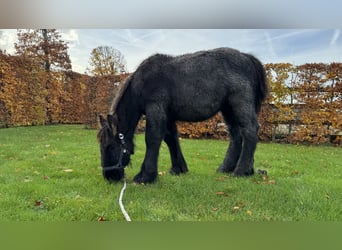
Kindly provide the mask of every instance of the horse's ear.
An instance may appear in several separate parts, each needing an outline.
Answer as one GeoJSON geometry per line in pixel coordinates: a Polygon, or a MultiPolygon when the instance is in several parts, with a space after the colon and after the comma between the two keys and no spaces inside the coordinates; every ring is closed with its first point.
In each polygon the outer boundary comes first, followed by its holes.
{"type": "Polygon", "coordinates": [[[113,120],[113,116],[109,114],[108,113],[107,118],[108,124],[112,127],[113,120]]]}
{"type": "Polygon", "coordinates": [[[104,127],[106,125],[106,121],[105,118],[101,115],[99,115],[99,119],[101,127],[104,127]]]}
{"type": "Polygon", "coordinates": [[[118,125],[118,118],[116,114],[114,114],[113,117],[113,124],[117,129],[118,125]]]}
{"type": "Polygon", "coordinates": [[[118,120],[116,115],[112,115],[108,114],[107,117],[108,123],[112,129],[114,134],[116,134],[117,130],[118,120]]]}

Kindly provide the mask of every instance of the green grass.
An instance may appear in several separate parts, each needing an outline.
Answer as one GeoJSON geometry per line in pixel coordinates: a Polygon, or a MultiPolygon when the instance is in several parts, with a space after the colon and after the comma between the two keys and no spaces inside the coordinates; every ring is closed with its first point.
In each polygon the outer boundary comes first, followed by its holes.
{"type": "MultiPolygon", "coordinates": [[[[259,143],[255,157],[255,168],[268,170],[268,179],[258,175],[248,178],[238,178],[216,173],[217,166],[222,162],[228,143],[224,141],[210,140],[181,140],[181,144],[190,172],[184,175],[174,177],[168,173],[170,163],[167,146],[163,144],[160,151],[158,183],[150,185],[134,185],[131,180],[139,170],[145,152],[144,135],[137,135],[135,139],[136,147],[131,166],[126,171],[128,185],[124,198],[125,207],[133,221],[342,221],[342,148],[322,146],[301,146],[259,143]]],[[[99,148],[96,139],[96,131],[84,129],[76,125],[59,125],[55,126],[22,127],[0,130],[0,221],[95,221],[101,218],[110,221],[124,221],[117,200],[123,183],[109,185],[101,176],[99,148]]]]}

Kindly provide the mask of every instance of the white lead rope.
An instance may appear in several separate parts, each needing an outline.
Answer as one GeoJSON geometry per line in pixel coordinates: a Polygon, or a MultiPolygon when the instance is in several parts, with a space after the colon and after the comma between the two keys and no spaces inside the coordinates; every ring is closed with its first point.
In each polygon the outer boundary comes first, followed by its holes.
{"type": "Polygon", "coordinates": [[[124,184],[122,189],[121,190],[119,198],[119,205],[123,215],[124,215],[124,216],[126,220],[126,221],[131,222],[131,219],[124,207],[122,200],[124,193],[125,190],[127,185],[126,183],[126,179],[124,179],[124,184]]]}

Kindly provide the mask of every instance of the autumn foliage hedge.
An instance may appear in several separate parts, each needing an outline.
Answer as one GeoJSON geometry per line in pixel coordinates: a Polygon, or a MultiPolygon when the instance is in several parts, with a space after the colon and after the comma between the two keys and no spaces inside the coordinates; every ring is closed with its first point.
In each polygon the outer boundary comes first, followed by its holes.
{"type": "Polygon", "coordinates": [[[97,127],[97,116],[101,113],[107,113],[112,99],[120,81],[128,76],[124,74],[100,77],[89,76],[71,71],[53,71],[47,72],[41,69],[40,65],[36,65],[32,60],[17,56],[8,55],[0,51],[0,127],[40,125],[63,123],[78,124],[84,124],[91,129],[97,127]]]}
{"type": "MultiPolygon", "coordinates": [[[[107,113],[113,98],[121,82],[126,78],[128,74],[97,77],[76,73],[69,70],[54,71],[46,72],[33,61],[23,57],[9,55],[0,51],[0,127],[20,126],[61,123],[73,123],[84,124],[89,128],[96,128],[98,115],[107,113]]],[[[265,64],[270,88],[270,93],[259,115],[260,130],[259,135],[260,140],[275,141],[281,141],[291,143],[322,143],[338,141],[341,136],[342,124],[342,63],[333,63],[329,64],[308,64],[297,66],[289,64],[265,64]]],[[[198,123],[192,123],[178,122],[179,136],[191,138],[226,138],[227,132],[222,116],[219,114],[208,120],[198,123]]],[[[144,120],[142,120],[138,129],[143,132],[144,126],[144,120]]]]}

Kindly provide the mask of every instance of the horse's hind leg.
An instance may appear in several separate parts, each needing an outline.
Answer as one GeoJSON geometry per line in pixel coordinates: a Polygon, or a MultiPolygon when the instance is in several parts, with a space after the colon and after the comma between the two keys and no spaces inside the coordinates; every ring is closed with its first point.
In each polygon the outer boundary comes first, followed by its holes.
{"type": "Polygon", "coordinates": [[[239,160],[242,148],[242,138],[238,124],[232,118],[228,112],[221,112],[224,117],[227,125],[229,129],[230,137],[230,141],[227,153],[223,162],[219,168],[218,167],[217,172],[226,173],[230,173],[234,171],[239,160]],[[228,120],[229,118],[231,118],[229,123],[228,120]]]}
{"type": "Polygon", "coordinates": [[[244,116],[242,120],[241,118],[240,129],[243,140],[242,143],[242,149],[239,160],[238,159],[237,165],[233,172],[234,176],[248,176],[254,174],[254,170],[253,166],[254,162],[254,154],[258,140],[258,133],[259,125],[255,113],[248,116],[244,116]]]}
{"type": "Polygon", "coordinates": [[[178,133],[176,125],[174,122],[170,122],[167,127],[167,131],[164,140],[168,146],[170,153],[172,165],[170,171],[171,174],[174,174],[179,175],[180,173],[184,173],[188,172],[187,164],[186,163],[181,150],[178,137],[178,133]]]}

